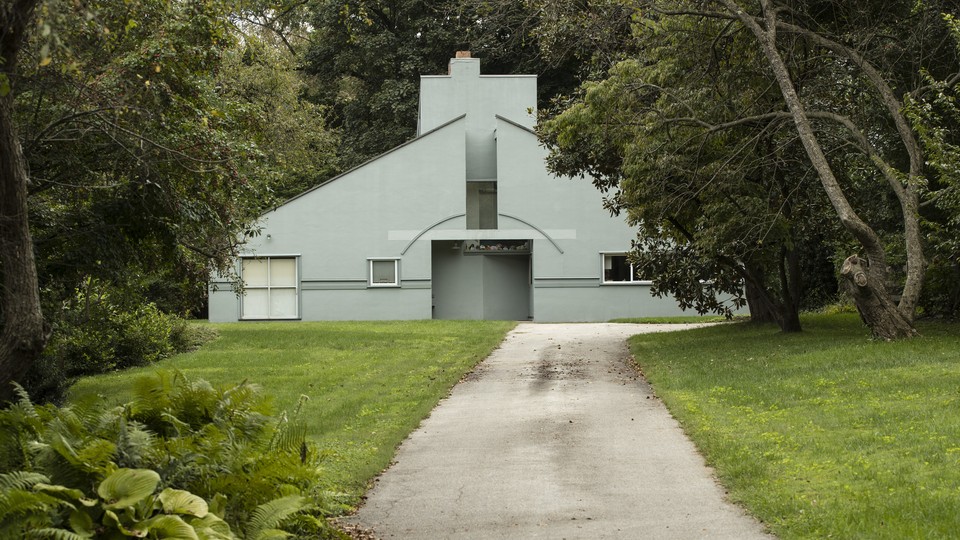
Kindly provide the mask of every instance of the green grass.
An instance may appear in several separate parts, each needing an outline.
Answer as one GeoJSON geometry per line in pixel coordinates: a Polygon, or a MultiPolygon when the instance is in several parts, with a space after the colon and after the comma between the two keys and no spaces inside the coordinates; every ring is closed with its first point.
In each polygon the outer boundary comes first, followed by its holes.
{"type": "Polygon", "coordinates": [[[941,323],[920,324],[921,338],[895,343],[873,342],[854,314],[808,316],[803,319],[804,334],[780,334],[775,327],[740,324],[700,329],[682,333],[638,335],[630,340],[633,353],[653,387],[714,467],[733,500],[742,504],[783,538],[955,538],[960,530],[960,325],[941,323]]]}
{"type": "Polygon", "coordinates": [[[390,463],[396,447],[464,374],[493,350],[515,323],[491,321],[419,321],[407,322],[254,323],[211,325],[220,331],[220,338],[193,352],[171,358],[152,366],[82,379],[70,390],[73,400],[92,393],[105,395],[118,402],[129,400],[130,382],[138,376],[162,369],[178,369],[191,379],[203,378],[216,385],[232,385],[245,380],[259,384],[275,399],[276,410],[293,410],[301,395],[309,396],[301,415],[307,423],[308,437],[318,444],[331,485],[347,494],[348,503],[356,503],[371,479],[390,463]]]}
{"type": "Polygon", "coordinates": [[[659,324],[707,323],[724,322],[728,320],[722,316],[713,316],[707,315],[705,316],[675,316],[653,317],[623,318],[612,319],[608,322],[617,323],[659,324]]]}

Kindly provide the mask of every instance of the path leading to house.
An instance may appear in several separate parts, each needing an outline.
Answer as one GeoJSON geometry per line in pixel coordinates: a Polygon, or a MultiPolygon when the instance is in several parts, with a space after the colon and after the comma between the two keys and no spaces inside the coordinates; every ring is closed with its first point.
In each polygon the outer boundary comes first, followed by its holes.
{"type": "Polygon", "coordinates": [[[766,538],[761,525],[724,499],[724,494],[690,441],[644,381],[630,365],[626,339],[632,334],[676,330],[679,326],[623,324],[522,324],[507,336],[503,344],[453,391],[400,447],[395,464],[380,477],[359,512],[349,520],[371,529],[382,539],[570,538],[677,539],[699,538],[766,538]]]}

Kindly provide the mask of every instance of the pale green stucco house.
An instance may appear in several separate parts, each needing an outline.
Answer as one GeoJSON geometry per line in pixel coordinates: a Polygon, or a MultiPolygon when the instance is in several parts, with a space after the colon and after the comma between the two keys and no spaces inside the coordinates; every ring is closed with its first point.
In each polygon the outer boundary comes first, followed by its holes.
{"type": "Polygon", "coordinates": [[[418,136],[411,141],[290,200],[262,217],[262,233],[248,243],[237,268],[245,284],[244,296],[238,297],[227,280],[214,278],[211,283],[209,314],[211,321],[282,319],[321,320],[453,319],[502,319],[548,321],[602,321],[617,317],[674,315],[682,313],[673,299],[651,297],[649,283],[636,278],[624,256],[636,231],[601,207],[601,194],[586,180],[554,177],[545,170],[545,152],[535,136],[536,76],[481,76],[479,58],[459,57],[451,60],[448,76],[422,76],[418,136]]]}

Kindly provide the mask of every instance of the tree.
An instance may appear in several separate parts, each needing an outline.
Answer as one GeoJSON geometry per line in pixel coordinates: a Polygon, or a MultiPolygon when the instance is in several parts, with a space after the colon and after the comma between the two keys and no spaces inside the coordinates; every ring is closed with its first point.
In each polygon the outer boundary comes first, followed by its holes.
{"type": "Polygon", "coordinates": [[[272,192],[272,197],[262,201],[264,206],[281,202],[308,189],[335,175],[337,164],[336,153],[339,141],[339,135],[326,127],[326,109],[305,99],[310,84],[299,71],[297,64],[298,55],[290,53],[287,47],[302,45],[298,41],[288,38],[282,42],[273,39],[270,33],[247,33],[239,45],[224,52],[217,81],[224,96],[233,101],[244,103],[242,118],[242,131],[246,132],[261,154],[257,162],[257,174],[272,192]]]}
{"type": "MultiPolygon", "coordinates": [[[[939,78],[928,72],[922,72],[924,83],[906,99],[906,112],[926,151],[927,165],[937,173],[931,176],[929,185],[925,187],[921,209],[929,264],[920,307],[925,314],[953,317],[960,315],[960,167],[960,130],[955,129],[960,122],[960,110],[958,106],[960,73],[949,74],[939,78]]],[[[960,24],[953,15],[947,14],[944,18],[960,57],[960,24]]]]}
{"type": "Polygon", "coordinates": [[[327,109],[331,116],[330,124],[342,133],[338,155],[341,169],[351,168],[414,137],[417,129],[419,76],[445,73],[450,58],[459,50],[468,50],[483,61],[484,74],[537,74],[540,104],[546,104],[556,96],[571,92],[577,86],[577,76],[595,63],[609,66],[606,56],[596,51],[612,52],[610,45],[629,33],[629,10],[610,0],[595,2],[610,9],[587,16],[570,2],[511,0],[444,0],[436,3],[422,0],[315,0],[311,5],[313,34],[304,56],[304,68],[311,78],[310,98],[327,109]],[[538,37],[541,19],[564,20],[564,30],[538,37]],[[582,24],[590,24],[592,39],[586,39],[582,24]],[[548,41],[553,45],[549,51],[540,46],[548,41]]]}
{"type": "Polygon", "coordinates": [[[417,97],[419,77],[422,73],[443,73],[448,60],[461,42],[457,35],[455,22],[441,19],[431,3],[420,0],[403,0],[387,2],[375,0],[317,0],[312,6],[314,32],[304,58],[305,68],[313,84],[310,98],[330,111],[332,125],[343,133],[338,153],[341,169],[351,168],[414,137],[417,121],[417,97]]]}
{"type": "Polygon", "coordinates": [[[18,0],[0,5],[0,271],[4,277],[0,300],[0,322],[3,326],[0,336],[0,400],[11,397],[12,393],[10,382],[22,377],[42,351],[49,335],[40,307],[39,288],[27,210],[27,188],[29,180],[13,110],[16,93],[16,76],[28,30],[39,0],[18,0]]]}
{"type": "MultiPolygon", "coordinates": [[[[4,101],[18,130],[12,137],[22,148],[30,175],[17,177],[25,198],[23,208],[3,211],[25,236],[36,255],[35,261],[3,260],[3,278],[18,285],[4,287],[4,333],[16,333],[30,317],[12,316],[32,303],[54,316],[92,276],[115,291],[114,297],[135,303],[152,294],[171,299],[167,309],[181,311],[194,306],[187,296],[202,291],[212,269],[227,271],[245,235],[253,233],[254,219],[283,194],[328,173],[334,139],[324,127],[321,110],[299,100],[303,81],[290,75],[292,62],[279,60],[264,41],[240,35],[233,21],[236,11],[252,4],[228,1],[104,0],[84,4],[55,0],[37,3],[35,23],[20,21],[31,13],[4,11],[8,24],[20,23],[20,34],[4,30],[4,37],[18,36],[15,49],[4,41],[4,54],[20,50],[22,63],[4,61],[5,76],[12,86],[4,101]],[[33,283],[20,283],[30,275],[33,283]]],[[[10,391],[9,380],[20,380],[41,352],[46,333],[39,333],[31,326],[28,354],[3,350],[0,362],[17,368],[3,371],[0,392],[10,391]]]]}
{"type": "Polygon", "coordinates": [[[552,150],[548,165],[559,174],[590,176],[599,189],[611,193],[607,205],[639,229],[634,257],[644,275],[655,276],[653,293],[673,295],[683,307],[729,315],[746,298],[754,321],[778,323],[784,331],[799,331],[799,307],[811,290],[823,286],[806,277],[826,262],[803,256],[823,251],[820,214],[825,200],[808,180],[809,168],[798,165],[798,143],[781,116],[771,113],[779,103],[762,68],[741,36],[729,33],[725,24],[674,19],[658,21],[636,40],[645,60],[628,59],[611,70],[605,81],[586,85],[582,99],[563,113],[540,124],[540,135],[552,150]],[[719,55],[736,58],[737,70],[730,69],[731,61],[713,61],[719,55]],[[719,302],[719,296],[734,295],[734,304],[719,302]]]}
{"type": "MultiPolygon", "coordinates": [[[[679,19],[700,23],[719,22],[729,27],[729,33],[752,36],[755,54],[762,58],[767,75],[781,94],[781,108],[770,113],[774,117],[789,119],[838,221],[856,241],[865,256],[848,256],[842,270],[862,317],[877,338],[894,339],[914,335],[912,324],[923,281],[925,266],[920,225],[920,191],[929,183],[923,157],[925,149],[904,112],[911,95],[925,86],[919,72],[956,73],[956,52],[945,43],[946,28],[939,14],[946,6],[939,3],[894,2],[880,6],[871,2],[839,2],[696,0],[640,2],[638,30],[651,32],[662,19],[679,19]],[[868,223],[867,216],[887,214],[887,193],[897,206],[896,219],[906,266],[898,294],[887,289],[897,279],[888,257],[890,250],[882,222],[868,223]],[[845,146],[853,150],[843,153],[827,150],[824,143],[842,132],[845,146]],[[870,186],[872,197],[852,192],[852,182],[870,186]],[[811,68],[816,67],[814,79],[801,80],[811,68]]],[[[706,61],[726,62],[729,69],[741,69],[740,59],[715,46],[706,61]]]]}

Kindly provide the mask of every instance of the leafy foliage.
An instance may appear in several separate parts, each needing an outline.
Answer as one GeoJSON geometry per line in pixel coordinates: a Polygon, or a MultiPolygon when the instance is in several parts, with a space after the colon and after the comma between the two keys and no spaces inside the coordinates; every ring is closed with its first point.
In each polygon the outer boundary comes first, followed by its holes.
{"type": "MultiPolygon", "coordinates": [[[[120,1],[30,0],[9,5],[0,13],[6,66],[0,84],[4,104],[3,131],[14,141],[3,148],[22,148],[26,166],[3,176],[18,193],[29,193],[28,209],[12,209],[10,215],[29,217],[3,236],[20,243],[3,251],[36,253],[21,259],[29,270],[7,261],[5,295],[0,318],[38,300],[61,345],[86,340],[75,348],[88,349],[103,326],[81,330],[74,316],[58,317],[60,308],[75,302],[77,293],[90,279],[109,284],[116,297],[155,303],[159,311],[186,316],[204,313],[207,278],[214,269],[229,274],[239,245],[247,235],[256,234],[255,220],[265,208],[331,174],[336,136],[324,126],[324,110],[301,99],[303,81],[282,45],[254,33],[241,34],[238,17],[274,9],[278,4],[265,0],[120,1]],[[22,22],[25,32],[7,33],[22,22]],[[19,276],[28,276],[32,282],[21,286],[19,276]]],[[[26,383],[46,378],[52,362],[43,362],[27,382],[19,366],[33,364],[48,334],[36,309],[30,309],[31,318],[20,314],[16,320],[29,322],[30,334],[3,340],[7,343],[32,343],[31,354],[17,353],[11,377],[26,383]]],[[[110,353],[97,362],[114,363],[110,353]]],[[[14,357],[4,349],[0,362],[14,357]]],[[[132,355],[151,356],[150,351],[133,351],[132,355]]]]}
{"type": "Polygon", "coordinates": [[[577,76],[597,65],[608,66],[613,43],[618,44],[629,31],[631,10],[614,1],[592,1],[588,11],[577,2],[561,2],[502,0],[446,0],[430,2],[422,0],[383,1],[379,0],[318,0],[312,3],[312,38],[304,53],[304,68],[311,76],[308,96],[331,112],[331,124],[342,131],[338,154],[341,170],[357,165],[414,137],[417,125],[419,76],[445,73],[450,58],[459,50],[468,50],[481,59],[484,74],[537,73],[539,100],[545,104],[556,96],[571,92],[577,85],[577,76]],[[544,20],[558,21],[549,32],[540,32],[544,20]]]}
{"type": "Polygon", "coordinates": [[[220,390],[203,381],[189,381],[181,374],[162,373],[136,381],[136,400],[121,406],[105,409],[103,397],[68,407],[34,406],[25,396],[13,407],[0,413],[0,427],[14,435],[0,442],[0,529],[16,537],[27,534],[46,535],[58,530],[87,537],[93,531],[114,531],[127,536],[137,536],[136,531],[161,537],[206,538],[234,538],[232,531],[245,532],[245,538],[279,537],[294,533],[317,538],[333,534],[323,519],[322,478],[314,452],[304,439],[300,422],[293,418],[271,416],[269,402],[256,386],[246,383],[220,390]]]}
{"type": "MultiPolygon", "coordinates": [[[[641,269],[656,276],[655,286],[702,310],[724,311],[700,285],[701,279],[716,290],[736,294],[741,280],[753,313],[755,301],[774,306],[781,328],[799,329],[796,310],[829,299],[836,286],[829,267],[839,254],[863,249],[870,260],[870,297],[884,299],[875,305],[857,304],[879,337],[908,336],[925,268],[916,215],[922,210],[928,226],[927,245],[945,247],[956,208],[947,208],[958,154],[948,149],[954,139],[948,103],[955,91],[957,60],[941,17],[947,2],[891,2],[881,9],[873,2],[761,3],[714,0],[664,1],[626,4],[635,8],[633,53],[597,82],[584,84],[580,98],[563,104],[563,114],[541,123],[541,137],[552,150],[550,166],[559,173],[592,176],[598,188],[610,192],[608,207],[625,213],[640,229],[635,256],[641,269]],[[913,134],[903,119],[913,100],[913,134]]],[[[955,250],[937,248],[936,276],[956,273],[955,250]]]]}
{"type": "Polygon", "coordinates": [[[817,266],[831,268],[821,236],[830,229],[821,217],[825,202],[799,158],[802,151],[788,124],[776,116],[779,96],[771,93],[771,83],[748,43],[719,22],[666,19],[638,26],[636,40],[645,57],[625,60],[616,65],[602,81],[583,85],[581,98],[554,118],[541,118],[540,135],[551,149],[548,165],[559,174],[591,177],[596,186],[609,194],[605,202],[611,211],[624,214],[638,229],[634,259],[643,275],[654,276],[654,294],[673,294],[685,308],[728,315],[746,299],[755,318],[768,305],[783,329],[798,329],[797,311],[811,292],[832,287],[832,275],[822,282],[811,280],[817,266]],[[723,62],[708,61],[701,53],[711,43],[729,57],[723,62]],[[720,299],[732,295],[731,303],[722,303],[720,299]]]}
{"type": "Polygon", "coordinates": [[[77,377],[136,366],[148,365],[174,354],[191,350],[216,335],[175,316],[162,313],[154,303],[143,303],[139,297],[131,297],[122,290],[95,279],[88,279],[73,297],[64,301],[54,313],[52,337],[31,376],[23,382],[33,395],[45,400],[56,401],[66,386],[77,377]]]}
{"type": "Polygon", "coordinates": [[[313,79],[312,98],[330,110],[334,127],[342,128],[342,137],[338,153],[342,169],[355,166],[413,137],[416,128],[418,84],[420,73],[442,73],[459,40],[454,22],[440,19],[432,3],[421,0],[403,0],[399,2],[383,2],[375,0],[319,0],[313,4],[313,38],[305,56],[305,67],[313,79]]]}
{"type": "MultiPolygon", "coordinates": [[[[926,86],[907,101],[907,113],[912,125],[927,149],[929,166],[934,174],[925,188],[930,204],[926,205],[924,216],[925,239],[929,247],[929,266],[921,306],[928,314],[955,317],[960,315],[960,133],[954,127],[960,123],[960,107],[957,102],[960,92],[957,75],[940,80],[928,71],[924,71],[926,86]]],[[[960,58],[960,24],[953,15],[945,14],[944,18],[960,58]]]]}

